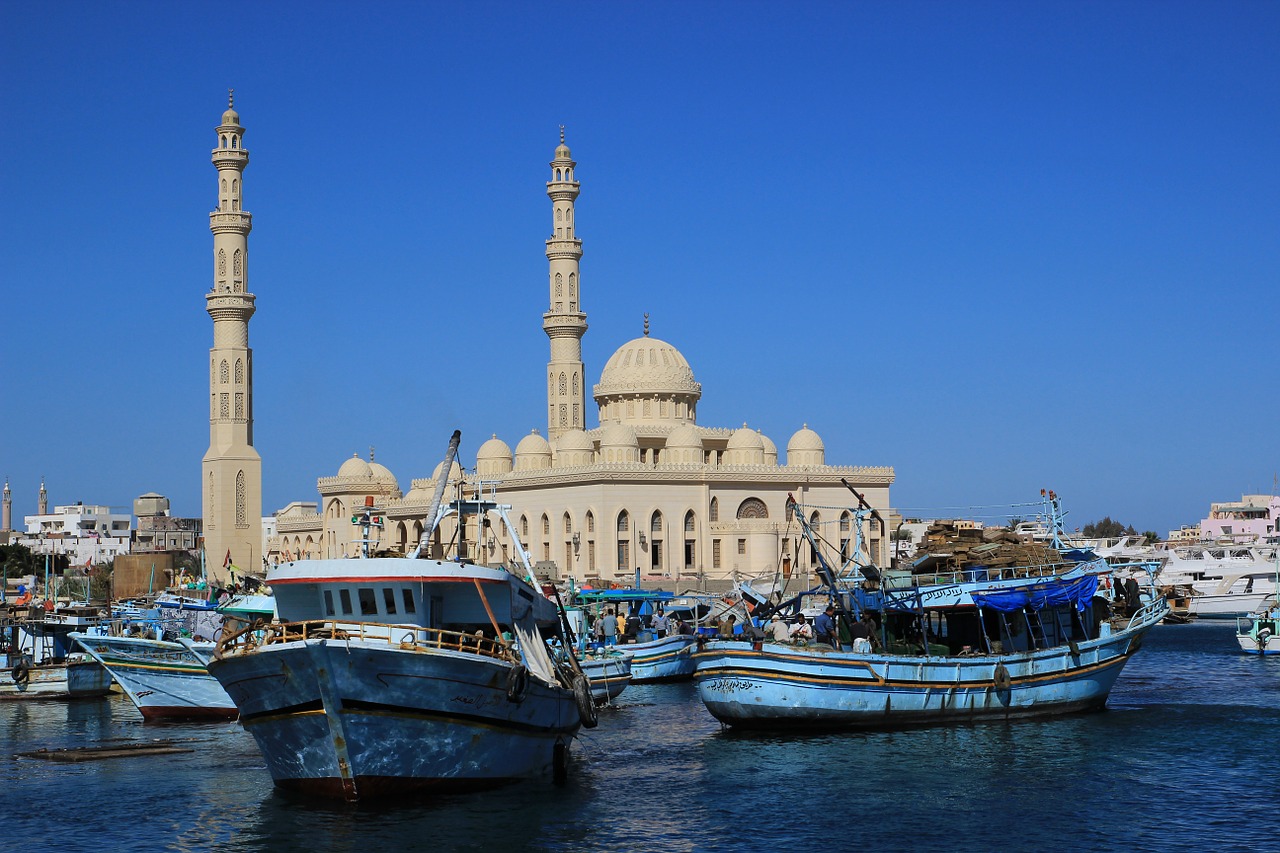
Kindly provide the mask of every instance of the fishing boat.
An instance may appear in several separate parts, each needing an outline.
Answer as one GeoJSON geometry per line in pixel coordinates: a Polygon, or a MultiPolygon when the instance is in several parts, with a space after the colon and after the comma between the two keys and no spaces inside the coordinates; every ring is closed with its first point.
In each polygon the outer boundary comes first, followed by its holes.
{"type": "Polygon", "coordinates": [[[1279,549],[1275,543],[1263,540],[1249,544],[1198,543],[1170,548],[1164,555],[1164,563],[1157,577],[1157,583],[1164,586],[1188,590],[1186,613],[1190,616],[1207,619],[1235,619],[1256,612],[1268,598],[1280,591],[1274,566],[1279,549]]]}
{"type": "Polygon", "coordinates": [[[596,704],[606,704],[617,698],[632,681],[632,672],[633,660],[632,655],[613,649],[599,649],[582,655],[579,659],[580,669],[590,682],[591,694],[596,704]]]}
{"type": "MultiPolygon", "coordinates": [[[[371,502],[358,517],[358,559],[302,559],[281,564],[268,571],[267,581],[275,593],[279,621],[260,632],[250,629],[221,638],[208,668],[240,708],[240,724],[253,735],[277,788],[318,797],[354,801],[402,797],[430,789],[449,793],[499,785],[522,778],[566,774],[570,743],[581,726],[597,722],[589,684],[572,657],[559,664],[544,637],[555,635],[566,649],[560,610],[537,589],[529,560],[506,510],[477,484],[472,495],[441,505],[446,477],[440,477],[421,540],[407,556],[378,556],[376,534],[382,516],[371,502]],[[457,514],[459,535],[472,524],[479,533],[496,515],[517,545],[519,576],[507,566],[485,566],[463,558],[461,541],[454,561],[421,557],[442,517],[457,514]]],[[[442,471],[450,471],[460,435],[455,431],[442,471]]]]}
{"type": "MultiPolygon", "coordinates": [[[[1256,611],[1247,616],[1237,618],[1237,641],[1242,652],[1249,654],[1266,655],[1280,654],[1280,629],[1280,599],[1275,593],[1266,598],[1256,611]]],[[[1274,570],[1274,584],[1280,589],[1280,551],[1275,555],[1274,570]]]]}
{"type": "MultiPolygon", "coordinates": [[[[145,721],[172,720],[227,720],[236,718],[239,711],[226,691],[206,668],[216,649],[215,642],[180,635],[186,631],[175,631],[170,621],[174,616],[172,609],[164,609],[156,628],[165,639],[116,633],[73,633],[69,636],[89,655],[106,669],[136,707],[145,721]]],[[[182,607],[183,614],[202,613],[202,627],[219,637],[228,624],[232,626],[269,621],[274,617],[274,601],[269,595],[237,596],[214,610],[216,620],[204,616],[205,608],[182,607]]]]}
{"type": "Polygon", "coordinates": [[[111,689],[111,678],[108,672],[90,656],[78,651],[69,635],[77,629],[88,628],[99,620],[97,608],[70,606],[47,611],[40,607],[11,607],[0,621],[0,699],[79,699],[105,696],[111,689]]]}
{"type": "MultiPolygon", "coordinates": [[[[727,726],[747,728],[880,728],[959,721],[1044,716],[1102,708],[1125,663],[1141,646],[1142,638],[1169,610],[1164,598],[1153,594],[1121,618],[1112,620],[1111,602],[1099,592],[1112,569],[1105,559],[1094,557],[1052,565],[1026,566],[994,572],[966,569],[948,577],[888,577],[872,564],[857,564],[853,575],[832,569],[802,507],[793,501],[789,505],[816,554],[824,585],[811,593],[831,605],[831,644],[712,640],[694,654],[696,686],[709,712],[727,726]]],[[[868,516],[884,521],[857,492],[855,556],[861,552],[861,529],[868,516]]],[[[786,603],[799,610],[804,596],[786,603]]]]}

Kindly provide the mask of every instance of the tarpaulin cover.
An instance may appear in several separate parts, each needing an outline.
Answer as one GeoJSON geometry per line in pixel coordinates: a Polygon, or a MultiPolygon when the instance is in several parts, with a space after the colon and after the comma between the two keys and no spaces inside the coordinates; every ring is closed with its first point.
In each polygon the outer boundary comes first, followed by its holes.
{"type": "Polygon", "coordinates": [[[1083,611],[1090,603],[1098,587],[1098,576],[1090,574],[1068,581],[1054,580],[1007,589],[971,592],[971,597],[978,608],[989,608],[1004,612],[1010,612],[1029,607],[1038,611],[1047,606],[1074,604],[1077,610],[1083,611]]]}

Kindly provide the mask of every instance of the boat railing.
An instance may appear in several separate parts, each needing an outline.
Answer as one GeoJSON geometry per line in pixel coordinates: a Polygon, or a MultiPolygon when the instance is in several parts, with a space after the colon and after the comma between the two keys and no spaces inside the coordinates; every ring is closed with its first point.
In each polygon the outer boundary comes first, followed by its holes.
{"type": "Polygon", "coordinates": [[[1158,621],[1170,608],[1167,600],[1161,596],[1155,596],[1152,600],[1146,603],[1133,613],[1127,624],[1126,629],[1132,628],[1150,621],[1158,621]]]}
{"type": "MultiPolygon", "coordinates": [[[[1020,578],[1055,577],[1081,564],[1067,561],[1056,561],[1048,563],[1013,566],[992,566],[974,565],[950,571],[915,573],[909,571],[883,572],[880,581],[881,588],[886,591],[905,591],[914,587],[955,585],[973,582],[1020,578]]],[[[861,581],[860,575],[856,580],[861,581]]]]}
{"type": "Polygon", "coordinates": [[[220,658],[228,654],[240,653],[271,645],[317,639],[344,640],[381,643],[406,651],[431,651],[442,650],[469,653],[515,663],[519,662],[519,656],[508,643],[478,634],[425,627],[413,624],[359,623],[312,620],[308,621],[268,624],[258,621],[241,630],[222,638],[216,648],[215,656],[220,658]]]}

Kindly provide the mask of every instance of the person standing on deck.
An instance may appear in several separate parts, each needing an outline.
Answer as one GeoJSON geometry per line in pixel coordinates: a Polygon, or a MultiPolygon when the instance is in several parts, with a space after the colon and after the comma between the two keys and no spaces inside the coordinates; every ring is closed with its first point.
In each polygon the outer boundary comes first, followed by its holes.
{"type": "Polygon", "coordinates": [[[615,646],[618,634],[618,621],[614,616],[613,609],[608,609],[602,621],[603,638],[606,646],[615,646]]]}
{"type": "Polygon", "coordinates": [[[667,636],[667,619],[661,607],[656,609],[652,619],[652,628],[656,637],[661,638],[667,636]]]}
{"type": "Polygon", "coordinates": [[[835,609],[832,605],[828,605],[823,612],[816,617],[814,624],[814,633],[817,641],[837,648],[834,618],[835,609]]]}

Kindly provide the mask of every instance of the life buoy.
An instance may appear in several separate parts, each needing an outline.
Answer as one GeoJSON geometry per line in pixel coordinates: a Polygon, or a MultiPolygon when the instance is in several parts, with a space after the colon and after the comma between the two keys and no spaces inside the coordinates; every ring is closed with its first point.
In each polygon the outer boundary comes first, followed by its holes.
{"type": "Polygon", "coordinates": [[[1012,683],[1010,674],[1003,663],[998,663],[995,668],[993,678],[994,684],[996,688],[1002,691],[1010,689],[1012,683]]]}
{"type": "Polygon", "coordinates": [[[598,723],[598,716],[587,677],[579,672],[573,679],[573,690],[576,704],[579,712],[582,725],[586,728],[594,728],[598,723]]]}
{"type": "Polygon", "coordinates": [[[508,671],[506,695],[508,701],[512,703],[522,702],[525,697],[528,686],[528,670],[523,664],[517,664],[508,671]]]}
{"type": "Polygon", "coordinates": [[[1272,635],[1271,631],[1264,628],[1257,633],[1256,638],[1256,642],[1257,646],[1260,651],[1265,649],[1272,635]]]}
{"type": "Polygon", "coordinates": [[[27,685],[30,680],[30,661],[23,655],[13,666],[11,672],[11,676],[15,684],[21,687],[27,685]]]}

